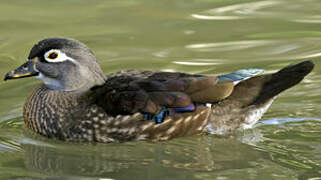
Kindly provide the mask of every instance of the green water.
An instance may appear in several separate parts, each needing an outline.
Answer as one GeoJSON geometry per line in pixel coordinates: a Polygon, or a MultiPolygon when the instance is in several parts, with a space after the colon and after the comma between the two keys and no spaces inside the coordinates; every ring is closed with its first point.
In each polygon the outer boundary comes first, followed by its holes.
{"type": "Polygon", "coordinates": [[[317,0],[270,0],[264,1],[242,0],[124,0],[120,1],[84,0],[58,0],[54,1],[42,0],[0,0],[0,77],[24,62],[33,44],[46,37],[62,36],[75,38],[87,44],[95,53],[101,65],[106,73],[113,72],[123,69],[144,69],[178,71],[211,75],[229,72],[243,68],[263,68],[271,72],[289,64],[309,59],[316,63],[316,68],[302,83],[279,96],[257,126],[253,129],[238,133],[232,137],[202,136],[187,137],[159,143],[143,142],[133,142],[122,144],[72,144],[43,138],[25,129],[22,116],[22,106],[30,90],[41,83],[33,78],[0,83],[0,179],[102,179],[149,179],[153,180],[186,179],[224,180],[229,179],[321,179],[321,92],[320,88],[321,24],[321,2],[317,0]]]}

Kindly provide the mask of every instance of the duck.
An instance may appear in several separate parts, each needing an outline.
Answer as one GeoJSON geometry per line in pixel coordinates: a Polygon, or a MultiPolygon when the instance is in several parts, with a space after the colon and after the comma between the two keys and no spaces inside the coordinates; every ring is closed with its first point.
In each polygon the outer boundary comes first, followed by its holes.
{"type": "Polygon", "coordinates": [[[277,72],[264,74],[262,69],[243,69],[232,73],[214,76],[209,76],[179,72],[124,70],[106,75],[101,68],[94,54],[86,45],[75,39],[57,37],[59,38],[46,38],[34,45],[30,51],[27,61],[15,70],[9,72],[5,75],[4,80],[9,80],[30,77],[36,77],[44,82],[34,89],[27,98],[23,107],[23,117],[25,125],[34,132],[45,137],[64,141],[109,143],[114,142],[124,142],[138,140],[158,141],[207,133],[212,134],[227,134],[253,127],[267,110],[278,95],[285,90],[299,83],[308,74],[313,70],[314,63],[310,61],[304,61],[297,64],[287,66],[277,72]]]}

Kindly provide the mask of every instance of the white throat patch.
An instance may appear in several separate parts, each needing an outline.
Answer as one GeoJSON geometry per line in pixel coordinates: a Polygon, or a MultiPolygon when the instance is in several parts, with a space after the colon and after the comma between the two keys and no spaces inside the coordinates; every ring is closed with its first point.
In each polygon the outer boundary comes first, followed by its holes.
{"type": "Polygon", "coordinates": [[[47,86],[51,89],[59,90],[62,89],[62,85],[58,80],[44,76],[43,74],[39,72],[39,75],[35,77],[42,80],[46,86],[47,86]]]}

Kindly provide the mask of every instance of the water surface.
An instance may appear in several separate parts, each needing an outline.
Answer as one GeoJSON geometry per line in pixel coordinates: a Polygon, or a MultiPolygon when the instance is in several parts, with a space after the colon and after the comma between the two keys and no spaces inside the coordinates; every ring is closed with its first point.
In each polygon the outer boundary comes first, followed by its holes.
{"type": "Polygon", "coordinates": [[[24,128],[22,114],[22,106],[30,90],[42,82],[31,78],[0,83],[0,179],[163,179],[307,179],[321,179],[321,100],[320,96],[321,16],[321,2],[317,0],[269,0],[265,1],[247,0],[196,0],[190,1],[178,0],[174,1],[140,0],[107,1],[65,0],[49,1],[37,0],[0,0],[0,77],[24,62],[32,45],[43,38],[59,36],[76,38],[89,46],[95,53],[104,71],[108,73],[124,69],[156,70],[177,71],[210,75],[225,73],[244,68],[264,68],[268,72],[272,72],[286,65],[309,59],[315,62],[316,68],[301,84],[281,94],[255,128],[226,137],[211,135],[196,136],[176,139],[171,141],[157,143],[145,142],[133,142],[121,144],[84,144],[68,143],[47,139],[34,134],[24,128]]]}

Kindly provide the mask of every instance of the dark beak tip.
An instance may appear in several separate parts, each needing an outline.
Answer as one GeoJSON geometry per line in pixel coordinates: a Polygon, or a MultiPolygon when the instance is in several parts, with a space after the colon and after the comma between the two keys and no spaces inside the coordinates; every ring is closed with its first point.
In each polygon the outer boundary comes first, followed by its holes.
{"type": "Polygon", "coordinates": [[[34,61],[28,61],[26,62],[16,69],[7,73],[4,78],[4,81],[12,79],[16,79],[28,77],[35,76],[39,75],[38,74],[38,72],[34,70],[33,65],[34,67],[34,61]]]}
{"type": "Polygon", "coordinates": [[[13,71],[9,72],[5,75],[4,80],[5,81],[13,78],[12,77],[13,72],[11,72],[13,71]]]}

